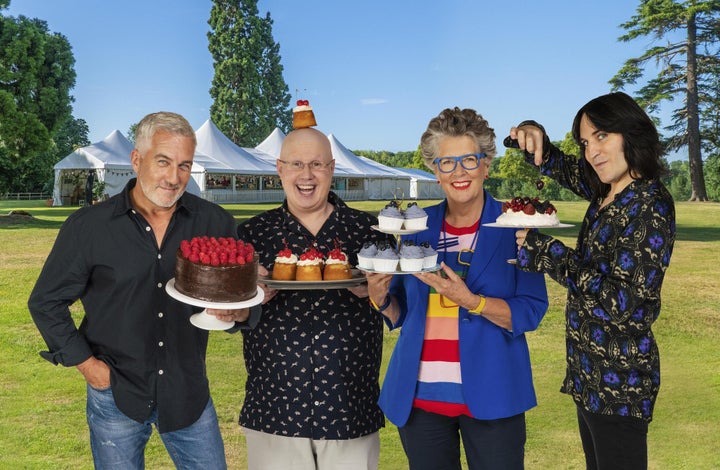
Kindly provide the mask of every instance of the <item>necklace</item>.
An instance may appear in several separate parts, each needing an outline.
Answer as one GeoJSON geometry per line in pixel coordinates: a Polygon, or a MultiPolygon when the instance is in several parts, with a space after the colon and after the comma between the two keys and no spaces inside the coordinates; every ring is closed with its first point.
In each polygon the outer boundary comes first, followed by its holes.
{"type": "MultiPolygon", "coordinates": [[[[477,221],[469,227],[477,226],[474,232],[473,239],[471,242],[469,247],[458,250],[457,259],[457,264],[461,266],[463,270],[461,275],[461,279],[465,280],[475,251],[479,232],[481,227],[480,224],[484,211],[485,205],[483,204],[480,215],[477,221]]],[[[443,251],[444,259],[447,260],[447,249],[448,245],[447,238],[447,227],[446,217],[447,213],[445,212],[442,223],[443,247],[443,251]]]]}

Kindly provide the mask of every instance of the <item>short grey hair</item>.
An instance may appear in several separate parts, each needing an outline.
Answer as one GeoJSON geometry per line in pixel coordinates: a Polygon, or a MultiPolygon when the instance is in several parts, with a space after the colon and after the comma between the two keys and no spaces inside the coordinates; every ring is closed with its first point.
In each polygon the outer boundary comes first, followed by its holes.
{"type": "Polygon", "coordinates": [[[473,109],[462,109],[455,107],[445,109],[436,117],[431,120],[421,138],[421,152],[423,160],[427,167],[434,171],[433,160],[439,157],[438,153],[439,141],[445,137],[458,137],[467,136],[473,139],[478,151],[486,154],[488,162],[497,154],[494,129],[490,128],[487,121],[473,109]]]}
{"type": "Polygon", "coordinates": [[[179,114],[168,112],[157,112],[146,115],[138,124],[135,131],[135,146],[141,154],[148,148],[154,135],[161,130],[169,133],[191,138],[193,143],[193,148],[197,146],[197,141],[195,131],[186,119],[179,114]]]}

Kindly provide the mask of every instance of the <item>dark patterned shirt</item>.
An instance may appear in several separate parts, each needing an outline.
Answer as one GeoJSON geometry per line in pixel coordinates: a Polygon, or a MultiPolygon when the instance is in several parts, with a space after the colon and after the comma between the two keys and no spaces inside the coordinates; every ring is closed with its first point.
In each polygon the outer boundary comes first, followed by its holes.
{"type": "MultiPolygon", "coordinates": [[[[375,432],[384,425],[384,418],[378,404],[383,328],[381,316],[371,309],[367,298],[359,298],[345,288],[324,290],[280,290],[263,308],[262,318],[255,329],[244,332],[244,356],[248,374],[245,399],[240,418],[241,425],[258,431],[285,436],[318,439],[347,439],[360,437],[375,432]]],[[[365,242],[385,240],[386,236],[370,228],[378,221],[368,214],[348,207],[333,192],[328,196],[335,209],[315,237],[288,211],[286,202],[280,207],[254,217],[237,227],[240,239],[252,242],[259,253],[261,264],[272,271],[276,254],[285,247],[284,242],[298,256],[312,245],[325,254],[334,248],[337,240],[348,255],[352,266],[357,264],[356,254],[365,242]]]]}
{"type": "Polygon", "coordinates": [[[659,315],[661,306],[660,292],[665,272],[669,264],[675,237],[675,215],[673,199],[662,183],[655,180],[634,180],[605,207],[601,208],[602,196],[592,198],[583,179],[585,160],[565,155],[553,146],[541,168],[542,172],[591,202],[579,231],[576,249],[571,249],[552,237],[536,232],[529,232],[526,245],[519,253],[519,266],[524,270],[543,271],[568,289],[566,312],[566,340],[567,372],[561,391],[570,394],[576,403],[588,411],[601,414],[631,416],[650,421],[660,385],[659,352],[651,327],[659,315]]]}

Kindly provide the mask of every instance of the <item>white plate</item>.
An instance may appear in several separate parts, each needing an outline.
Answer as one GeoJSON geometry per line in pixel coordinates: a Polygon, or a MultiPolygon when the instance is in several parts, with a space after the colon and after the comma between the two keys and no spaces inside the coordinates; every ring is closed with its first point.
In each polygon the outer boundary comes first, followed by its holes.
{"type": "Polygon", "coordinates": [[[440,264],[438,264],[433,267],[429,268],[424,268],[419,271],[392,271],[388,272],[384,271],[377,271],[373,269],[369,268],[364,268],[357,266],[358,270],[365,271],[371,273],[373,273],[399,275],[414,274],[424,272],[434,272],[440,270],[441,268],[440,264]]]}
{"type": "Polygon", "coordinates": [[[491,223],[485,223],[481,225],[486,227],[505,228],[562,228],[573,227],[573,224],[560,223],[555,225],[536,225],[532,226],[522,225],[516,225],[498,224],[496,221],[491,223]]]}
{"type": "Polygon", "coordinates": [[[258,279],[258,283],[263,284],[270,288],[278,290],[315,290],[338,289],[358,286],[367,282],[365,277],[357,269],[352,269],[352,279],[333,280],[311,281],[282,280],[264,279],[258,279]]]}
{"type": "Polygon", "coordinates": [[[423,228],[419,229],[403,229],[393,230],[383,229],[376,225],[372,225],[371,228],[377,231],[388,234],[397,235],[408,235],[418,233],[427,230],[427,226],[423,228]]]}
{"type": "MultiPolygon", "coordinates": [[[[207,308],[220,309],[238,309],[250,307],[260,304],[264,299],[264,291],[259,287],[257,287],[257,292],[255,297],[244,301],[236,302],[212,302],[194,298],[183,294],[176,290],[174,277],[166,283],[166,290],[170,296],[184,303],[195,306],[207,308]]],[[[227,322],[219,319],[203,310],[203,311],[192,315],[190,318],[190,323],[199,328],[207,330],[225,330],[234,326],[236,322],[227,322]]]]}
{"type": "Polygon", "coordinates": [[[166,290],[170,296],[184,303],[195,306],[216,309],[239,309],[254,306],[260,304],[264,299],[264,291],[258,286],[256,296],[244,301],[232,302],[215,302],[198,299],[185,295],[176,290],[174,277],[166,283],[166,290]]]}

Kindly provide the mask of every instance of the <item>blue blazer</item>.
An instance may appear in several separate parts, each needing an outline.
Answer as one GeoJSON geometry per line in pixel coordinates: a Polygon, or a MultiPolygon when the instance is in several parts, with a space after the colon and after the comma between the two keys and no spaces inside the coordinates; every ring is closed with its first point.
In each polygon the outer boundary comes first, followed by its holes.
{"type": "MultiPolygon", "coordinates": [[[[485,223],[494,222],[501,211],[501,204],[485,192],[485,204],[475,250],[465,281],[472,292],[490,297],[501,298],[508,303],[512,313],[512,332],[500,327],[480,316],[470,314],[462,307],[459,312],[459,346],[463,396],[474,418],[486,420],[508,417],[524,412],[537,404],[533,384],[528,346],[524,334],[537,328],[548,307],[548,300],[543,273],[525,273],[506,261],[516,257],[517,249],[515,234],[516,229],[483,227],[485,223]]],[[[410,414],[415,393],[425,329],[427,301],[430,288],[412,275],[393,277],[390,290],[399,301],[402,314],[395,325],[387,324],[391,329],[402,328],[391,358],[380,395],[379,404],[390,421],[400,427],[404,426],[410,414]]],[[[439,204],[426,209],[429,229],[407,238],[419,243],[429,241],[432,247],[437,248],[446,206],[446,200],[439,204]]]]}

